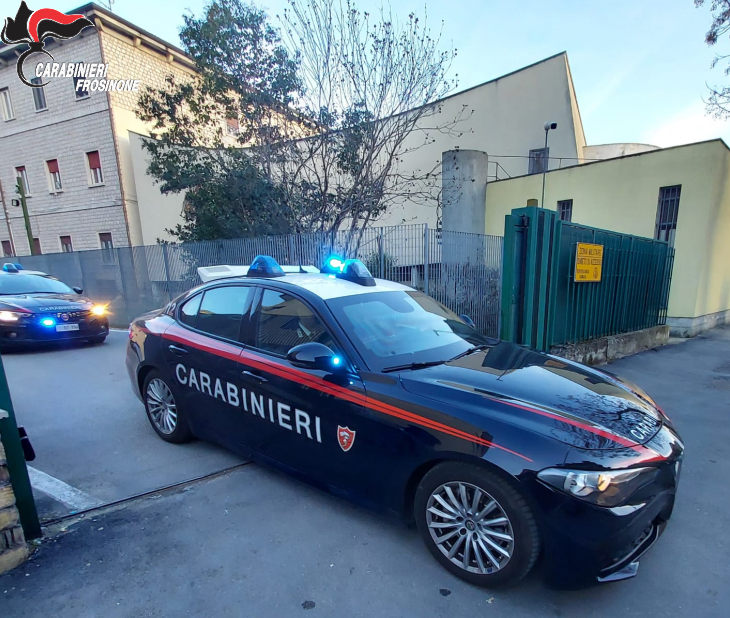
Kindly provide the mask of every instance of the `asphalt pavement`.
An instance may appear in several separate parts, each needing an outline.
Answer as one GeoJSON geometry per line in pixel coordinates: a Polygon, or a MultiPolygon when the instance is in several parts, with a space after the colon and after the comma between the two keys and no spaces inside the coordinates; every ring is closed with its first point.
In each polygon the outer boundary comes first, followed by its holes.
{"type": "Polygon", "coordinates": [[[2,356],[18,424],[26,427],[38,458],[30,464],[41,519],[48,519],[94,504],[105,504],[216,472],[241,463],[240,458],[216,446],[199,442],[189,444],[182,448],[161,441],[150,426],[141,403],[132,393],[125,367],[125,353],[128,336],[126,331],[112,331],[103,346],[76,344],[14,352],[4,352],[2,356]],[[51,493],[66,500],[66,504],[50,498],[39,487],[50,488],[51,493]]]}
{"type": "MultiPolygon", "coordinates": [[[[730,498],[725,488],[730,472],[730,327],[700,337],[613,363],[610,369],[644,386],[676,423],[686,443],[686,456],[675,512],[665,534],[642,560],[636,579],[573,592],[551,590],[542,585],[542,564],[515,589],[490,591],[467,585],[443,570],[430,556],[414,530],[370,513],[279,474],[251,464],[216,477],[59,524],[28,563],[0,578],[0,615],[14,617],[218,616],[286,617],[299,615],[369,617],[488,616],[518,618],[525,616],[574,617],[726,617],[730,609],[730,498]]],[[[136,454],[147,459],[147,474],[151,457],[167,463],[166,444],[148,441],[144,429],[129,429],[140,422],[134,397],[124,404],[125,379],[115,378],[107,396],[94,394],[96,414],[120,417],[113,427],[145,441],[137,449],[130,438],[118,453],[136,454]],[[130,412],[116,413],[119,406],[130,412]]],[[[181,463],[203,446],[186,445],[178,448],[181,463]]],[[[10,381],[16,407],[29,394],[10,381]]],[[[92,473],[78,470],[66,478],[87,484],[92,473]]],[[[93,486],[99,494],[110,489],[109,482],[98,478],[93,486]]],[[[92,460],[87,467],[102,473],[110,463],[92,460]]],[[[46,469],[63,473],[63,462],[48,462],[46,469]]],[[[86,384],[103,382],[101,367],[86,384]]],[[[96,445],[96,456],[105,459],[104,447],[96,445]]],[[[71,362],[58,367],[71,372],[71,362]]],[[[73,438],[67,431],[55,437],[73,438]]],[[[124,470],[109,468],[111,475],[124,470]]]]}

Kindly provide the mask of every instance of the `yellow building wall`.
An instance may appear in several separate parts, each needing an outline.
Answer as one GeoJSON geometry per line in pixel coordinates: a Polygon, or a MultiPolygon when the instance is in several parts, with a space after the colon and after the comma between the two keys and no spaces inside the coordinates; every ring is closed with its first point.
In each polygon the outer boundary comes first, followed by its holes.
{"type": "MultiPolygon", "coordinates": [[[[727,146],[720,140],[716,140],[548,172],[546,177],[545,206],[555,210],[559,200],[573,199],[572,221],[577,223],[647,237],[654,237],[659,190],[663,186],[682,185],[675,245],[676,253],[669,308],[669,317],[696,317],[730,309],[730,182],[726,172],[730,163],[727,146]]],[[[504,234],[504,218],[513,208],[524,207],[530,198],[541,199],[542,175],[532,175],[491,183],[487,187],[486,210],[486,234],[504,234]]]]}

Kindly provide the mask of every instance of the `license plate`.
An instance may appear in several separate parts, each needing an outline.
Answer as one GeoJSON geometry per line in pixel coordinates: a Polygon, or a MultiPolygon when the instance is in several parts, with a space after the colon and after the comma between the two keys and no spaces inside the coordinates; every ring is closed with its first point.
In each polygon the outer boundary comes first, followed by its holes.
{"type": "Polygon", "coordinates": [[[56,327],[56,331],[59,332],[78,331],[79,329],[79,325],[77,324],[64,324],[62,325],[57,325],[56,327]]]}

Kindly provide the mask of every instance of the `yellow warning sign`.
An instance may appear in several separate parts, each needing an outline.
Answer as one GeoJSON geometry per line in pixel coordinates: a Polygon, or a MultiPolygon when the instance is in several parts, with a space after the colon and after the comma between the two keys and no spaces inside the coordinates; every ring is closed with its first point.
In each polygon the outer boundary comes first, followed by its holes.
{"type": "Polygon", "coordinates": [[[575,282],[600,282],[602,275],[602,267],[604,246],[602,245],[583,243],[577,243],[576,255],[575,278],[575,282]]]}

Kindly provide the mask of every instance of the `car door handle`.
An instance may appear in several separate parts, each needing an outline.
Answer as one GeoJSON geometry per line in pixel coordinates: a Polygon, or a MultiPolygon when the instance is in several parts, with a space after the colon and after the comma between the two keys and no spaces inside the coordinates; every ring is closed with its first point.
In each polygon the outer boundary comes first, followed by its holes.
{"type": "Polygon", "coordinates": [[[268,382],[268,379],[261,375],[256,373],[251,372],[246,370],[242,372],[242,375],[246,377],[251,378],[259,382],[263,383],[268,382]]]}
{"type": "Polygon", "coordinates": [[[185,349],[174,345],[169,345],[168,349],[174,354],[178,356],[182,356],[188,354],[188,350],[185,349]]]}

